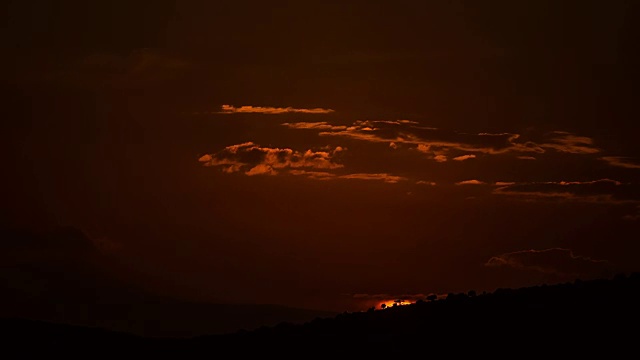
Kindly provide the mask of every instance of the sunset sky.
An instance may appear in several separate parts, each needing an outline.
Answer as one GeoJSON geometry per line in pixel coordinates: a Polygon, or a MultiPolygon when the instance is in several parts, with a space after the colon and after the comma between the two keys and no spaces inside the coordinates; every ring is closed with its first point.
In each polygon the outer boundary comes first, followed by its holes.
{"type": "MultiPolygon", "coordinates": [[[[640,270],[640,125],[639,88],[640,3],[630,1],[116,1],[10,1],[2,13],[3,122],[1,126],[3,166],[2,228],[47,231],[61,225],[82,230],[99,253],[130,267],[146,287],[181,298],[217,302],[268,303],[336,311],[358,309],[391,299],[410,299],[451,292],[482,291],[572,280],[640,270]]],[[[10,244],[14,262],[41,251],[38,244],[10,244]]],[[[58,250],[78,254],[62,241],[58,250]]]]}

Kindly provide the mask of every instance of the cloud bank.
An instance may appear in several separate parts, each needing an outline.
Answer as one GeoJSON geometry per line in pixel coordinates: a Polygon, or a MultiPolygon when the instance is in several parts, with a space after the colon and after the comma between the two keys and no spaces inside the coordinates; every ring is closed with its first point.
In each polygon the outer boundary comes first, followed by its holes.
{"type": "Polygon", "coordinates": [[[401,144],[428,155],[435,162],[446,162],[450,157],[457,161],[462,161],[475,158],[480,154],[497,155],[514,153],[519,159],[536,160],[531,154],[543,154],[550,151],[578,155],[598,154],[601,150],[594,145],[593,139],[562,131],[553,131],[534,138],[528,138],[521,134],[515,133],[464,133],[423,126],[414,121],[406,120],[358,120],[349,125],[333,125],[326,122],[311,122],[283,123],[282,125],[292,129],[317,130],[319,136],[330,137],[339,137],[348,139],[373,143],[384,143],[392,149],[397,149],[401,144]]]}
{"type": "Polygon", "coordinates": [[[265,175],[269,176],[278,175],[286,175],[303,176],[316,180],[336,180],[340,179],[357,180],[371,180],[394,184],[408,179],[404,177],[397,176],[386,173],[337,173],[332,170],[345,168],[343,164],[335,161],[347,149],[338,146],[328,151],[314,151],[310,149],[303,151],[299,151],[288,148],[276,148],[264,147],[252,142],[240,143],[242,144],[231,145],[216,153],[201,155],[198,160],[203,166],[212,167],[220,167],[224,173],[234,173],[241,172],[248,176],[265,175]]]}

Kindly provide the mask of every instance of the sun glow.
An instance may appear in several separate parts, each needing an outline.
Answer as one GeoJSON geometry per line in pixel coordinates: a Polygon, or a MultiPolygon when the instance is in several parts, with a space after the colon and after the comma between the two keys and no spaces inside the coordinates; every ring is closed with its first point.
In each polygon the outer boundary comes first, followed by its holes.
{"type": "Polygon", "coordinates": [[[414,303],[412,302],[407,300],[399,299],[387,299],[389,300],[384,300],[377,303],[376,308],[377,309],[381,309],[388,308],[396,306],[401,306],[410,305],[414,303]]]}

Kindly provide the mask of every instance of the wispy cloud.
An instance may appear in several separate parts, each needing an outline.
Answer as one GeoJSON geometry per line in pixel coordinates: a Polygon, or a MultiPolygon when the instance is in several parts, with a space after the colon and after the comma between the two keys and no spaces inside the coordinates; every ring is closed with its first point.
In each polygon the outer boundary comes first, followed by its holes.
{"type": "Polygon", "coordinates": [[[553,149],[558,150],[556,151],[578,154],[593,154],[601,151],[593,146],[593,141],[591,138],[583,136],[577,136],[568,132],[560,131],[554,131],[552,134],[556,136],[542,146],[553,149]]]}
{"type": "Polygon", "coordinates": [[[640,206],[638,206],[635,213],[627,215],[626,215],[622,218],[629,221],[636,221],[640,220],[640,206]]]}
{"type": "Polygon", "coordinates": [[[371,180],[378,180],[383,181],[389,183],[396,183],[400,181],[407,180],[405,177],[391,175],[386,173],[355,173],[353,174],[342,175],[338,178],[344,179],[348,179],[371,180]]]}
{"type": "Polygon", "coordinates": [[[408,180],[407,178],[384,173],[360,173],[342,174],[338,174],[327,172],[323,172],[300,170],[291,170],[289,173],[293,175],[302,176],[317,180],[337,180],[341,179],[360,180],[366,180],[381,181],[393,184],[403,181],[408,180]]]}
{"type": "Polygon", "coordinates": [[[613,204],[632,204],[640,202],[637,186],[633,184],[626,184],[615,180],[607,179],[601,179],[590,181],[568,181],[512,183],[502,182],[495,183],[499,187],[493,190],[493,194],[497,195],[508,196],[528,201],[541,201],[546,200],[574,202],[602,203],[613,204]]]}
{"type": "Polygon", "coordinates": [[[454,183],[456,184],[454,185],[482,185],[486,184],[485,182],[474,179],[470,179],[472,180],[466,180],[454,183]]]}
{"type": "Polygon", "coordinates": [[[476,158],[476,155],[470,154],[469,155],[465,155],[459,156],[453,158],[454,161],[462,161],[470,159],[476,158]]]}
{"type": "Polygon", "coordinates": [[[437,185],[436,182],[430,181],[420,180],[416,182],[416,184],[421,185],[435,186],[437,185]]]}
{"type": "Polygon", "coordinates": [[[519,133],[483,133],[473,134],[442,130],[437,128],[422,126],[415,121],[405,120],[358,120],[349,125],[333,125],[326,122],[310,123],[286,123],[282,125],[295,129],[310,129],[317,130],[320,136],[342,137],[354,140],[376,143],[385,143],[392,148],[397,148],[401,143],[426,154],[431,159],[438,162],[443,162],[450,157],[458,161],[470,159],[479,154],[497,155],[513,153],[521,159],[536,160],[531,154],[542,154],[548,151],[562,152],[581,155],[599,153],[600,149],[594,146],[594,142],[591,138],[557,130],[534,139],[527,139],[519,133]]]}
{"type": "Polygon", "coordinates": [[[611,166],[626,168],[631,169],[640,169],[640,164],[633,162],[628,158],[627,157],[613,156],[609,156],[605,157],[598,158],[608,163],[611,166]]]}
{"type": "Polygon", "coordinates": [[[315,114],[326,114],[334,112],[334,109],[314,108],[299,108],[287,107],[283,108],[275,107],[249,106],[244,106],[236,107],[232,105],[221,105],[221,110],[217,113],[223,114],[246,113],[274,114],[294,113],[315,114]]]}
{"type": "Polygon", "coordinates": [[[503,254],[492,257],[485,263],[485,266],[492,267],[508,267],[523,270],[531,270],[542,273],[573,277],[578,277],[600,275],[609,268],[611,264],[605,260],[595,260],[585,256],[574,255],[573,250],[562,248],[551,248],[540,250],[529,250],[517,251],[503,254]]]}
{"type": "Polygon", "coordinates": [[[301,129],[322,130],[335,130],[337,131],[346,130],[348,126],[340,125],[332,125],[325,122],[298,122],[294,123],[284,123],[280,125],[285,126],[294,129],[301,129]]]}
{"type": "Polygon", "coordinates": [[[494,185],[499,186],[509,186],[517,184],[514,182],[509,182],[499,181],[494,183],[496,184],[494,185]]]}

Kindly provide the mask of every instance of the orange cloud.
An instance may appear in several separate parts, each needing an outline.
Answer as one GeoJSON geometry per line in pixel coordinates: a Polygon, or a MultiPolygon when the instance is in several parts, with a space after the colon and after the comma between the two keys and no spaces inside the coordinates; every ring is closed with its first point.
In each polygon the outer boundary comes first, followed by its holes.
{"type": "Polygon", "coordinates": [[[474,179],[471,180],[467,180],[454,183],[456,184],[454,185],[483,185],[487,183],[474,179]]]}
{"type": "Polygon", "coordinates": [[[324,151],[297,151],[287,148],[275,148],[263,147],[252,142],[247,142],[241,144],[231,145],[216,153],[201,155],[198,160],[205,166],[217,166],[227,173],[243,172],[248,176],[264,175],[268,176],[286,174],[305,177],[316,180],[335,180],[340,179],[380,181],[393,184],[407,180],[407,178],[386,173],[356,173],[338,174],[327,170],[342,169],[344,165],[334,162],[334,158],[347,149],[340,146],[324,151]]]}
{"type": "Polygon", "coordinates": [[[344,179],[348,179],[371,180],[380,180],[389,183],[396,183],[400,181],[407,180],[406,178],[398,176],[391,175],[386,173],[357,173],[353,174],[342,175],[338,178],[344,179]]]}
{"type": "Polygon", "coordinates": [[[531,156],[519,156],[516,158],[523,160],[536,160],[536,158],[531,156]]]}
{"type": "Polygon", "coordinates": [[[270,165],[264,164],[258,164],[245,173],[245,174],[249,176],[258,175],[276,175],[277,173],[270,165]]]}
{"type": "Polygon", "coordinates": [[[302,168],[319,169],[335,169],[342,168],[344,165],[334,162],[332,158],[345,149],[339,146],[330,151],[317,151],[307,150],[303,152],[294,150],[287,148],[276,148],[262,147],[252,142],[228,146],[224,149],[214,154],[207,154],[200,156],[199,161],[205,166],[220,166],[225,172],[230,173],[244,171],[248,176],[259,175],[276,175],[280,169],[302,168]]]}
{"type": "Polygon", "coordinates": [[[430,146],[429,146],[425,144],[418,144],[417,146],[417,150],[424,153],[428,153],[430,150],[430,146]]]}
{"type": "Polygon", "coordinates": [[[609,156],[607,157],[601,157],[600,160],[606,161],[609,165],[619,167],[631,169],[640,169],[640,164],[639,164],[629,161],[629,158],[617,156],[609,156]]]}
{"type": "Polygon", "coordinates": [[[452,158],[454,159],[452,160],[458,161],[462,161],[470,159],[476,158],[476,155],[470,154],[468,155],[464,155],[452,158]]]}
{"type": "Polygon", "coordinates": [[[288,107],[284,108],[272,107],[250,106],[244,106],[236,107],[232,105],[222,105],[221,108],[220,114],[248,113],[275,114],[293,113],[316,114],[326,114],[334,112],[334,109],[314,108],[307,109],[303,108],[296,108],[288,107]]]}
{"type": "Polygon", "coordinates": [[[304,129],[325,130],[346,130],[348,126],[336,125],[331,125],[326,122],[299,122],[295,123],[284,123],[280,125],[295,129],[304,129]]]}
{"type": "Polygon", "coordinates": [[[555,131],[552,133],[556,136],[547,143],[541,145],[541,146],[563,152],[578,154],[592,154],[600,152],[600,149],[593,147],[593,141],[591,138],[583,136],[577,136],[568,132],[560,131],[555,131]]]}
{"type": "Polygon", "coordinates": [[[317,180],[333,180],[340,179],[363,180],[368,180],[381,181],[394,184],[403,181],[407,180],[407,178],[399,176],[392,175],[385,173],[361,173],[343,174],[341,175],[333,173],[301,170],[292,170],[288,172],[292,175],[305,176],[317,180]]]}
{"type": "MultiPolygon", "coordinates": [[[[557,131],[546,134],[545,138],[540,141],[525,140],[520,134],[510,133],[484,133],[474,134],[446,131],[430,127],[419,126],[416,122],[405,120],[388,121],[380,120],[359,120],[348,126],[331,125],[325,122],[321,123],[288,123],[282,124],[295,129],[314,129],[319,130],[319,136],[328,136],[343,137],[355,140],[388,144],[392,142],[396,145],[403,144],[412,145],[414,149],[427,154],[433,152],[433,156],[429,158],[442,162],[444,158],[435,155],[449,156],[450,151],[470,153],[459,157],[459,161],[470,159],[478,153],[493,155],[512,153],[544,153],[549,150],[575,154],[593,154],[601,151],[593,145],[593,140],[588,137],[575,135],[567,132],[557,131]]],[[[535,160],[535,157],[519,155],[520,159],[535,160]]]]}
{"type": "Polygon", "coordinates": [[[446,162],[448,160],[446,156],[444,155],[437,155],[433,157],[436,162],[446,162]]]}

